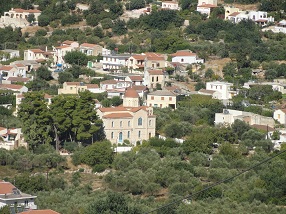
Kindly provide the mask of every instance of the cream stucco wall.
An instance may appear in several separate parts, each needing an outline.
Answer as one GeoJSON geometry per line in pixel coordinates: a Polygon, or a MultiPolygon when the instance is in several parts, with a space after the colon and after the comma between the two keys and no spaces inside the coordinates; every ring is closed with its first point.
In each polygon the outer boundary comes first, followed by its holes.
{"type": "Polygon", "coordinates": [[[176,97],[177,96],[163,96],[149,95],[148,93],[147,98],[147,106],[154,107],[166,108],[167,107],[173,106],[174,109],[178,108],[177,107],[176,102],[177,104],[176,97]]]}

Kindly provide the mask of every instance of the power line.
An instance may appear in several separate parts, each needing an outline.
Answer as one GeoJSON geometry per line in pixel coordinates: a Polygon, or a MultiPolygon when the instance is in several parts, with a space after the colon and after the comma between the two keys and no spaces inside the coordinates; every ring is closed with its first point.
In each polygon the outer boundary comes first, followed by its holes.
{"type": "Polygon", "coordinates": [[[223,183],[231,180],[253,169],[271,160],[285,152],[286,152],[286,150],[284,150],[279,152],[273,156],[264,160],[257,164],[247,169],[242,171],[235,175],[226,179],[219,181],[201,190],[190,195],[186,196],[181,199],[174,200],[174,201],[157,208],[145,213],[146,214],[152,213],[156,211],[170,206],[174,204],[179,203],[184,200],[188,199],[198,194],[208,190],[223,183]]]}

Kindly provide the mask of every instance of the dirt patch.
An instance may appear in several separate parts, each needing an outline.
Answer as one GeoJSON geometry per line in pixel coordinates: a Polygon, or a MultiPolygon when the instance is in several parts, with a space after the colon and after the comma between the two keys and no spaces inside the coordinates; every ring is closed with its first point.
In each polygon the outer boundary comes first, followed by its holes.
{"type": "Polygon", "coordinates": [[[229,3],[224,3],[224,0],[218,0],[218,4],[227,5],[231,5],[238,8],[242,10],[252,10],[257,11],[259,7],[259,3],[255,4],[245,4],[231,3],[233,4],[229,3]]]}
{"type": "Polygon", "coordinates": [[[217,59],[215,58],[211,59],[211,57],[207,62],[206,60],[205,66],[205,70],[209,69],[208,68],[212,69],[215,73],[217,75],[221,76],[221,77],[223,76],[222,71],[223,67],[228,63],[232,61],[231,60],[230,58],[217,59]]]}

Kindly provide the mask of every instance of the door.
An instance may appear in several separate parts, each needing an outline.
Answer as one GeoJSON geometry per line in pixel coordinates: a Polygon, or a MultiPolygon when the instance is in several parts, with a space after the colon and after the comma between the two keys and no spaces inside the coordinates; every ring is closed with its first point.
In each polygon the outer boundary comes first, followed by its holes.
{"type": "Polygon", "coordinates": [[[121,131],[119,134],[119,138],[118,142],[121,143],[122,143],[123,139],[123,135],[121,131]]]}

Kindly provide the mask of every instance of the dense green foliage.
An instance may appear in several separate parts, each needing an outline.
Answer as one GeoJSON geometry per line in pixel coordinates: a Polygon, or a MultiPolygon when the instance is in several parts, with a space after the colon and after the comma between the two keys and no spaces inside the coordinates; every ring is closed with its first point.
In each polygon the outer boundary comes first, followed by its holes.
{"type": "Polygon", "coordinates": [[[37,92],[27,93],[25,94],[25,98],[21,104],[18,115],[23,124],[23,131],[30,148],[34,149],[41,144],[49,144],[55,142],[57,147],[60,142],[69,141],[80,141],[84,143],[89,143],[103,138],[102,129],[101,125],[102,121],[98,119],[95,110],[94,112],[93,98],[91,93],[87,91],[81,92],[79,97],[71,96],[58,96],[53,99],[53,103],[48,107],[42,93],[37,92]]]}

